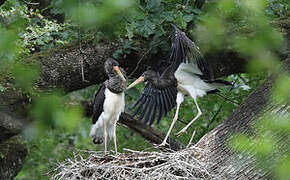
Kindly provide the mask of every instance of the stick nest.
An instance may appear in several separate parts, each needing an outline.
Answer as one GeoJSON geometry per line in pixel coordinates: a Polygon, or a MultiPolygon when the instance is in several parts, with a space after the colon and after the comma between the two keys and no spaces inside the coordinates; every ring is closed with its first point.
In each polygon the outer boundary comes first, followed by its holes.
{"type": "Polygon", "coordinates": [[[104,155],[103,152],[85,151],[78,151],[72,159],[68,159],[57,167],[52,173],[51,177],[58,180],[65,179],[127,179],[125,180],[132,179],[153,179],[151,180],[160,179],[216,179],[215,175],[209,173],[206,167],[206,164],[196,159],[195,157],[202,156],[205,152],[201,149],[192,146],[192,147],[176,152],[142,152],[125,149],[128,152],[123,153],[104,155]]]}

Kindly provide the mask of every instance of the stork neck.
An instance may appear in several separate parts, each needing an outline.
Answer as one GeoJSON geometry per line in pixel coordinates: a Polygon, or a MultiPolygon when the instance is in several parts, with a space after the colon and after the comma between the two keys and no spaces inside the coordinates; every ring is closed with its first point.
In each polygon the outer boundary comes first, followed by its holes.
{"type": "Polygon", "coordinates": [[[126,88],[127,84],[127,81],[123,81],[117,74],[116,76],[110,77],[105,83],[106,87],[112,92],[117,94],[120,93],[124,92],[126,88]]]}

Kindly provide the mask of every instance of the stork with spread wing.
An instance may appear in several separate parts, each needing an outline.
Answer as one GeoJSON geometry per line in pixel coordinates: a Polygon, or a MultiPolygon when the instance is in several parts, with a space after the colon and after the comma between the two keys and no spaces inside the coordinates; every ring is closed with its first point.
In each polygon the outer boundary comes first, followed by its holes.
{"type": "Polygon", "coordinates": [[[175,135],[180,135],[186,132],[187,128],[191,126],[194,121],[199,118],[202,114],[197,102],[197,97],[201,97],[210,92],[216,92],[218,87],[231,84],[229,82],[218,80],[214,80],[213,73],[209,65],[199,50],[198,46],[192,41],[178,28],[173,24],[174,34],[169,61],[170,65],[160,74],[151,70],[146,71],[126,89],[131,88],[142,82],[147,82],[143,92],[133,107],[135,110],[134,116],[140,112],[140,120],[144,119],[145,123],[149,123],[151,125],[156,118],[158,124],[162,117],[166,115],[177,104],[175,115],[165,138],[161,145],[165,146],[167,140],[174,125],[178,118],[179,109],[185,95],[188,95],[192,97],[197,108],[198,112],[196,116],[179,132],[175,135]]]}

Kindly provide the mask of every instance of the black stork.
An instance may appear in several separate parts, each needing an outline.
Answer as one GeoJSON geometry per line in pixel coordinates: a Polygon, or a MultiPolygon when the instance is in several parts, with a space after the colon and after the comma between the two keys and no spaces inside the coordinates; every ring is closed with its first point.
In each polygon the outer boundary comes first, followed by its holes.
{"type": "Polygon", "coordinates": [[[160,74],[151,70],[146,71],[126,89],[131,88],[142,82],[147,82],[142,94],[132,108],[136,108],[134,116],[140,112],[141,112],[139,119],[144,119],[145,123],[149,122],[150,126],[157,117],[157,124],[159,123],[161,118],[164,116],[177,104],[176,112],[167,134],[164,140],[160,145],[164,147],[174,125],[178,118],[179,109],[185,95],[188,95],[192,97],[197,108],[198,112],[196,116],[180,131],[176,135],[180,135],[186,132],[187,128],[191,126],[194,121],[199,118],[202,114],[197,102],[197,97],[201,97],[211,92],[216,92],[218,87],[225,85],[229,85],[231,83],[220,80],[215,80],[213,76],[213,72],[209,65],[199,50],[199,47],[192,41],[178,28],[174,25],[172,25],[174,31],[174,35],[168,63],[171,64],[160,74]]]}
{"type": "Polygon", "coordinates": [[[125,98],[124,91],[126,90],[127,82],[125,72],[122,68],[119,68],[118,62],[112,59],[105,60],[104,67],[105,71],[109,78],[103,84],[98,90],[94,97],[93,106],[92,125],[90,133],[90,137],[91,137],[94,144],[100,144],[104,142],[105,146],[105,154],[107,151],[107,136],[114,139],[115,150],[117,153],[116,130],[116,124],[119,118],[120,114],[124,111],[125,105],[125,98]]]}

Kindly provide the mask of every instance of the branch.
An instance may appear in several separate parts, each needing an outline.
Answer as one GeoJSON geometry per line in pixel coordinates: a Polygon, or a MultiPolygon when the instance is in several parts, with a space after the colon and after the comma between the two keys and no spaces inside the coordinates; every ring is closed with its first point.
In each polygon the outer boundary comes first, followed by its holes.
{"type": "MultiPolygon", "coordinates": [[[[138,121],[133,118],[128,114],[126,113],[122,113],[119,120],[120,123],[125,125],[142,136],[145,139],[149,141],[154,144],[161,144],[164,138],[165,138],[165,134],[161,132],[156,129],[142,123],[143,122],[138,121]]],[[[185,146],[176,140],[172,138],[169,137],[168,142],[169,140],[169,145],[170,149],[176,150],[174,151],[180,150],[185,148],[185,146]]]]}

